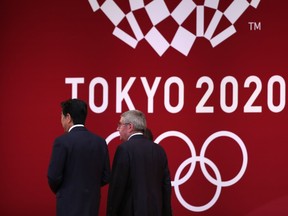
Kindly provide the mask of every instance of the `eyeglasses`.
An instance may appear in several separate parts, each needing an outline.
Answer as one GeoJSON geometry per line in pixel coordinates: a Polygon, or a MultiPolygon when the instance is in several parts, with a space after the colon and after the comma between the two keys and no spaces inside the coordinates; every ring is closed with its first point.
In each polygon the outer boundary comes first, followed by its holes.
{"type": "Polygon", "coordinates": [[[123,123],[119,122],[117,128],[120,128],[121,126],[131,124],[129,123],[123,123]]]}

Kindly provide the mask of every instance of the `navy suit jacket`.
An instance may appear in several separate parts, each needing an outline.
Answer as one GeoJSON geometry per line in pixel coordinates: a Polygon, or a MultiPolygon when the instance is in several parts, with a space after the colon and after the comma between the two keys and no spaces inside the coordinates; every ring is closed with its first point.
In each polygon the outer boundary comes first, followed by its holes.
{"type": "Polygon", "coordinates": [[[159,145],[149,140],[142,135],[134,135],[127,141],[118,146],[115,155],[113,163],[111,181],[109,187],[107,209],[107,216],[172,216],[171,203],[171,183],[170,176],[166,154],[163,148],[159,145]]]}
{"type": "Polygon", "coordinates": [[[90,132],[85,127],[75,127],[69,132],[55,139],[52,152],[50,163],[48,170],[48,182],[51,189],[56,195],[57,205],[57,216],[97,216],[98,214],[100,199],[100,187],[108,183],[110,176],[110,166],[108,150],[105,140],[90,132]]]}

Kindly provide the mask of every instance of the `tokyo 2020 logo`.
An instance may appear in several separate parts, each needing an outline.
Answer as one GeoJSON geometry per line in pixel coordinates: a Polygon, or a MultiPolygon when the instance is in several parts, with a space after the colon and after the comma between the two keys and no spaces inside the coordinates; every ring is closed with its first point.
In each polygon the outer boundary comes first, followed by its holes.
{"type": "Polygon", "coordinates": [[[142,40],[146,40],[157,53],[160,57],[171,47],[175,49],[187,57],[196,39],[201,37],[206,39],[210,42],[212,47],[215,47],[236,33],[235,23],[250,6],[257,8],[261,0],[231,0],[227,1],[213,0],[203,0],[204,4],[198,5],[192,0],[179,0],[177,4],[170,7],[173,1],[167,0],[154,0],[150,1],[138,0],[130,0],[125,4],[129,3],[129,9],[121,4],[126,1],[106,0],[100,5],[99,1],[95,0],[88,0],[94,12],[101,10],[115,26],[113,34],[132,48],[136,48],[137,44],[142,40]],[[160,30],[160,26],[168,20],[172,20],[176,25],[175,31],[171,40],[167,39],[167,35],[160,30]],[[129,32],[121,27],[124,22],[127,23],[132,31],[129,32]],[[143,17],[148,17],[145,21],[145,26],[149,22],[149,26],[144,28],[143,21],[143,17]],[[191,27],[191,20],[195,23],[191,27]],[[208,13],[212,16],[208,18],[208,13]]]}
{"type": "MultiPolygon", "coordinates": [[[[181,132],[177,131],[167,131],[158,136],[155,140],[155,143],[161,144],[161,141],[167,138],[172,137],[176,137],[181,139],[188,145],[191,155],[192,156],[183,161],[177,169],[174,179],[170,182],[174,188],[175,193],[178,200],[182,206],[190,211],[195,212],[202,212],[207,210],[211,208],[217,201],[221,193],[222,188],[231,186],[236,183],[241,179],[245,172],[248,164],[248,155],[246,147],[244,143],[241,138],[234,133],[227,131],[219,131],[214,133],[207,138],[203,144],[199,155],[196,154],[195,148],[191,140],[186,135],[181,132]],[[210,144],[211,146],[214,140],[221,137],[225,137],[232,140],[231,144],[235,143],[239,145],[242,154],[242,164],[237,174],[232,178],[228,180],[223,180],[220,172],[218,168],[214,162],[205,156],[206,151],[210,144]],[[181,196],[180,186],[190,179],[194,172],[197,162],[199,162],[201,170],[205,178],[212,184],[216,187],[216,191],[213,197],[208,203],[201,206],[197,206],[184,199],[182,195],[181,196]],[[207,165],[214,173],[215,178],[210,175],[207,169],[207,165]],[[189,169],[185,176],[181,175],[183,171],[188,165],[189,169]]],[[[119,136],[119,132],[117,131],[106,138],[107,145],[115,138],[119,136]]]]}

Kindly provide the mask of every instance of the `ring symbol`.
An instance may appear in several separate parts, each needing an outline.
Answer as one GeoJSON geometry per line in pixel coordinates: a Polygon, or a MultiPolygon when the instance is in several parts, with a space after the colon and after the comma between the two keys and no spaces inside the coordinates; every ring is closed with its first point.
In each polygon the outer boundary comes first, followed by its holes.
{"type": "Polygon", "coordinates": [[[177,183],[179,178],[181,174],[181,173],[186,166],[190,164],[194,164],[198,161],[201,163],[205,163],[209,165],[212,169],[215,174],[216,178],[217,183],[218,182],[217,186],[216,191],[212,199],[206,204],[202,206],[195,206],[191,205],[184,200],[180,192],[179,185],[180,184],[174,184],[174,188],[176,196],[180,203],[187,209],[191,211],[197,212],[201,212],[206,210],[213,206],[215,204],[219,197],[221,192],[221,188],[222,188],[220,184],[221,182],[221,176],[219,171],[215,164],[210,160],[207,158],[202,158],[198,156],[194,157],[192,157],[185,160],[179,167],[176,172],[175,176],[175,180],[177,183]]]}
{"type": "MultiPolygon", "coordinates": [[[[215,139],[219,137],[229,137],[235,140],[239,145],[241,149],[243,158],[243,162],[241,168],[239,172],[235,177],[230,180],[226,181],[221,181],[220,184],[223,187],[231,186],[241,179],[241,178],[244,174],[247,167],[248,161],[248,156],[247,151],[245,145],[241,139],[238,136],[231,132],[227,131],[220,131],[213,134],[207,138],[203,145],[201,149],[200,156],[201,158],[205,158],[205,153],[207,148],[211,142],[215,139]]],[[[201,160],[200,159],[200,164],[202,172],[209,182],[215,185],[219,185],[219,182],[212,177],[208,172],[203,161],[201,160]]]]}
{"type": "Polygon", "coordinates": [[[185,141],[190,149],[191,153],[191,157],[182,162],[178,168],[175,175],[174,181],[171,181],[172,186],[174,186],[175,193],[179,202],[188,210],[197,212],[204,211],[210,208],[215,204],[219,197],[221,192],[222,187],[230,186],[234,184],[241,179],[245,172],[247,167],[248,161],[248,156],[246,148],[244,142],[235,134],[231,132],[227,131],[220,131],[213,134],[207,138],[202,147],[200,152],[200,156],[196,156],[196,151],[192,142],[186,135],[180,132],[176,131],[167,131],[159,136],[155,141],[156,143],[160,143],[164,138],[172,136],[178,137],[185,141]],[[205,155],[206,150],[210,143],[215,139],[220,137],[228,137],[232,139],[238,143],[241,149],[243,158],[243,162],[240,170],[236,176],[230,180],[226,181],[222,181],[222,179],[219,170],[215,164],[209,159],[205,155]],[[216,186],[216,191],[212,199],[206,204],[202,206],[194,206],[185,201],[182,196],[180,192],[179,186],[186,182],[192,175],[196,166],[196,162],[200,162],[200,167],[206,179],[211,183],[216,186]],[[180,178],[181,173],[185,167],[190,164],[190,168],[184,177],[180,178]],[[213,171],[215,175],[216,179],[211,176],[206,169],[206,165],[210,166],[213,171]]]}

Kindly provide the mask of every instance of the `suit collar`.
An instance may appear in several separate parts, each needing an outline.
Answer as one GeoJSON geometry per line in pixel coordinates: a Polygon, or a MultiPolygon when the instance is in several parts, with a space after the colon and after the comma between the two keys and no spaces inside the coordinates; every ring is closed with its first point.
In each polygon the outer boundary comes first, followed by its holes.
{"type": "Polygon", "coordinates": [[[68,132],[70,132],[72,129],[77,128],[84,128],[84,125],[82,124],[75,124],[77,125],[73,125],[72,128],[71,126],[68,132]]]}
{"type": "Polygon", "coordinates": [[[143,133],[138,132],[136,133],[135,133],[131,135],[130,136],[128,139],[129,141],[130,139],[136,137],[134,138],[138,137],[142,137],[143,135],[143,133]]]}

